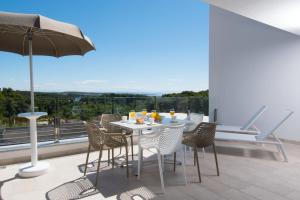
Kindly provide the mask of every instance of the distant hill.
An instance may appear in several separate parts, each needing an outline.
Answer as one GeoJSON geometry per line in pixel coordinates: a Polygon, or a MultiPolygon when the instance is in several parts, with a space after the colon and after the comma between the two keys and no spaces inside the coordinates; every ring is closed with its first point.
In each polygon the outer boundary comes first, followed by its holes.
{"type": "MultiPolygon", "coordinates": [[[[140,110],[144,109],[151,110],[155,108],[161,112],[169,112],[170,108],[174,108],[179,112],[186,112],[187,108],[190,108],[192,112],[195,112],[208,114],[208,90],[196,92],[186,91],[179,93],[164,94],[163,97],[176,97],[174,98],[148,98],[151,94],[121,93],[104,93],[82,92],[35,92],[35,109],[38,111],[43,111],[48,113],[48,116],[43,119],[47,119],[51,124],[52,117],[59,117],[66,120],[72,119],[79,120],[90,120],[104,113],[115,113],[128,114],[130,110],[140,110]],[[190,97],[188,98],[180,98],[178,97],[190,97]]],[[[0,88],[0,127],[24,126],[24,120],[17,117],[17,114],[30,111],[30,91],[20,91],[9,88],[0,88]]],[[[159,95],[153,93],[152,95],[158,96],[159,95]]]]}
{"type": "MultiPolygon", "coordinates": [[[[152,96],[173,97],[208,97],[208,90],[205,90],[197,92],[191,91],[185,91],[178,93],[165,93],[167,94],[159,93],[143,93],[127,92],[129,93],[121,92],[81,92],[75,91],[55,92],[35,92],[36,97],[37,96],[44,97],[50,97],[48,96],[55,97],[78,97],[83,96],[81,97],[88,96],[92,96],[119,97],[141,97],[152,96]]],[[[14,90],[10,88],[0,88],[0,93],[7,91],[10,91],[17,94],[28,97],[30,96],[30,92],[26,91],[14,90]]]]}
{"type": "MultiPolygon", "coordinates": [[[[141,97],[152,96],[149,94],[145,94],[125,93],[105,93],[87,92],[67,91],[65,92],[35,92],[35,96],[40,97],[77,97],[92,96],[97,97],[95,96],[114,97],[141,97]]],[[[0,88],[0,94],[9,92],[20,95],[26,97],[30,97],[30,93],[31,92],[27,91],[14,90],[10,88],[0,88]]]]}
{"type": "Polygon", "coordinates": [[[208,97],[209,93],[209,91],[208,90],[204,90],[202,91],[197,92],[189,91],[185,91],[178,93],[163,94],[162,97],[208,97]]]}
{"type": "Polygon", "coordinates": [[[163,94],[158,92],[157,93],[143,92],[108,92],[86,92],[70,91],[67,91],[59,93],[62,94],[73,96],[98,96],[115,97],[119,97],[142,96],[142,97],[147,96],[160,96],[163,94]]]}

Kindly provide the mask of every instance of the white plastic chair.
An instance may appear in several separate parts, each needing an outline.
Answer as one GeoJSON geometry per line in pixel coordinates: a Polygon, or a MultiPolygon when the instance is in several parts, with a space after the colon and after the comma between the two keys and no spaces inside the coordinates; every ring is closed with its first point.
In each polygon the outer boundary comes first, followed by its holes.
{"type": "Polygon", "coordinates": [[[164,155],[168,155],[178,151],[180,150],[182,153],[182,158],[183,162],[182,164],[184,172],[184,180],[186,185],[187,183],[185,164],[185,152],[183,147],[181,143],[183,134],[184,124],[180,124],[182,125],[170,126],[169,126],[162,131],[161,134],[152,136],[150,135],[146,135],[140,136],[139,143],[138,166],[138,177],[140,177],[141,166],[142,160],[142,151],[144,150],[148,150],[156,154],[157,154],[161,184],[162,191],[165,192],[163,174],[163,168],[164,162],[163,164],[164,158],[163,160],[164,155]],[[151,150],[153,149],[154,151],[151,150]]]}

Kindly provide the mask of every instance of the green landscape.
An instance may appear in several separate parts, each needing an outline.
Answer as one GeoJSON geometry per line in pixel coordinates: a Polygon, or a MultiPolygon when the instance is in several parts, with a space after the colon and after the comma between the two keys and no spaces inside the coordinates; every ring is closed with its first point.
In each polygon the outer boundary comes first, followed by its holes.
{"type": "MultiPolygon", "coordinates": [[[[48,116],[40,118],[39,121],[47,121],[51,124],[55,116],[66,122],[73,120],[93,120],[103,113],[118,113],[122,115],[127,115],[130,110],[134,110],[138,112],[145,108],[149,111],[156,110],[159,112],[169,112],[170,108],[174,108],[176,112],[187,112],[187,110],[194,112],[208,114],[208,90],[198,92],[186,91],[179,93],[164,94],[161,96],[150,96],[143,94],[94,93],[76,92],[64,92],[58,93],[36,92],[35,95],[35,110],[40,111],[47,112],[48,116]]],[[[27,124],[26,119],[18,118],[16,114],[30,111],[30,93],[26,91],[20,91],[9,88],[2,88],[0,91],[0,127],[14,127],[23,126],[27,124]]]]}

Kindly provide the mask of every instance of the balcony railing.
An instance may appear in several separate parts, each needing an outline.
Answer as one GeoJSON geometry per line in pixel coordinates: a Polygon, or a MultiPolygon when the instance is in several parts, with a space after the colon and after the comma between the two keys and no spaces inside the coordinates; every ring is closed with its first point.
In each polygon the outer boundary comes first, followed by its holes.
{"type": "MultiPolygon", "coordinates": [[[[84,128],[83,121],[92,120],[99,121],[99,116],[103,113],[118,113],[122,115],[128,115],[130,110],[140,111],[143,109],[147,109],[149,113],[152,110],[156,110],[160,112],[169,112],[170,108],[174,108],[176,112],[187,112],[188,109],[192,112],[208,114],[208,97],[121,97],[110,97],[88,96],[70,98],[70,97],[61,98],[52,97],[46,98],[37,96],[35,101],[36,103],[36,111],[48,112],[48,116],[42,117],[38,120],[38,142],[49,141],[57,142],[62,139],[68,139],[73,138],[86,137],[86,133],[84,128]],[[55,124],[55,118],[59,120],[59,125],[55,124]]],[[[29,99],[24,99],[12,98],[11,100],[0,105],[0,110],[3,114],[0,113],[0,146],[4,146],[11,145],[29,143],[30,141],[28,120],[16,117],[18,113],[29,112],[30,103],[29,99]]]]}

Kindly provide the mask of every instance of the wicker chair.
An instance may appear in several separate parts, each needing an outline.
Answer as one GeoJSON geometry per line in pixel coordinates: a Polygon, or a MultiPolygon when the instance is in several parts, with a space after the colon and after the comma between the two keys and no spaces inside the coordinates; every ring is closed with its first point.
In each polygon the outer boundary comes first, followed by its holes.
{"type": "MultiPolygon", "coordinates": [[[[132,130],[125,130],[111,124],[110,122],[119,121],[121,121],[121,116],[118,114],[103,114],[101,115],[100,124],[101,128],[107,133],[110,134],[124,134],[127,139],[129,136],[131,145],[132,160],[134,160],[133,156],[133,141],[132,130]]],[[[112,165],[114,168],[114,149],[112,149],[112,165]]],[[[109,156],[108,163],[110,159],[110,149],[109,152],[109,156]]]]}
{"type": "Polygon", "coordinates": [[[84,174],[85,177],[88,163],[89,155],[91,148],[95,150],[99,150],[99,157],[98,162],[96,179],[95,186],[97,186],[98,182],[98,177],[100,166],[101,159],[102,155],[102,152],[105,146],[109,149],[125,146],[126,154],[127,178],[129,176],[128,159],[128,146],[126,138],[123,134],[108,134],[102,130],[94,123],[88,122],[86,125],[86,130],[88,134],[89,142],[88,151],[86,159],[84,174]]]}
{"type": "Polygon", "coordinates": [[[214,123],[208,123],[202,122],[191,132],[186,134],[184,137],[182,142],[184,145],[192,147],[194,150],[194,159],[196,160],[199,179],[200,183],[201,182],[201,178],[199,162],[198,157],[197,148],[204,148],[209,146],[213,146],[213,148],[215,159],[217,174],[219,177],[219,170],[217,157],[215,143],[214,143],[216,128],[216,124],[214,123]]]}

